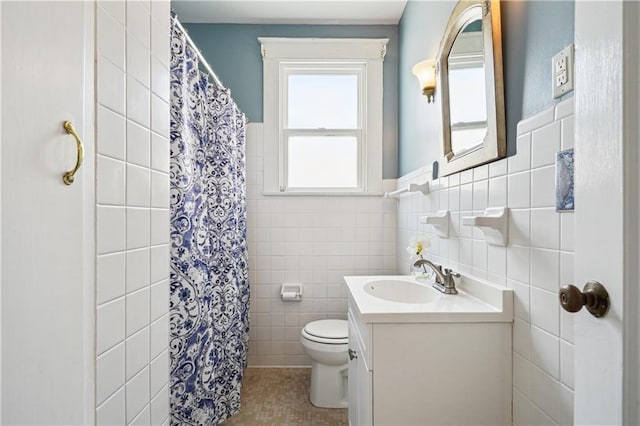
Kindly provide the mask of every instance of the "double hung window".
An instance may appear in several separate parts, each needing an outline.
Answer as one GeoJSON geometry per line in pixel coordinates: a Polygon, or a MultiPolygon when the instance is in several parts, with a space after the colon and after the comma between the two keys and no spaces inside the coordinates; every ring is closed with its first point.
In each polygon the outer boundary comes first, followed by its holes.
{"type": "Polygon", "coordinates": [[[348,194],[378,192],[381,188],[382,115],[382,60],[386,40],[336,39],[261,39],[264,61],[264,190],[265,194],[307,194],[311,193],[348,194]]]}

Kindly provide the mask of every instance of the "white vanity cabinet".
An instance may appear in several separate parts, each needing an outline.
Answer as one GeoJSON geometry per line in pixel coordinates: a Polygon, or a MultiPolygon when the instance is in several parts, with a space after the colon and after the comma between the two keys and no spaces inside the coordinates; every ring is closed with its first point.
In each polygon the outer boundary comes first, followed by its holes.
{"type": "MultiPolygon", "coordinates": [[[[349,346],[353,356],[349,363],[349,422],[350,426],[371,425],[454,425],[466,424],[511,425],[511,402],[512,312],[499,320],[495,310],[488,308],[486,312],[453,312],[451,306],[458,305],[469,308],[466,303],[483,303],[467,294],[446,296],[439,302],[430,303],[430,315],[412,315],[407,312],[394,313],[384,312],[358,299],[361,295],[350,291],[348,319],[349,325],[349,346]],[[486,313],[486,322],[478,321],[483,316],[478,313],[486,313]]],[[[427,309],[426,304],[415,304],[427,309]]]]}
{"type": "Polygon", "coordinates": [[[354,426],[357,425],[372,425],[372,372],[368,365],[366,357],[368,353],[364,342],[362,336],[365,332],[368,336],[368,328],[363,324],[358,325],[350,309],[348,314],[349,340],[349,353],[350,361],[348,367],[348,373],[349,417],[349,424],[354,426]]]}

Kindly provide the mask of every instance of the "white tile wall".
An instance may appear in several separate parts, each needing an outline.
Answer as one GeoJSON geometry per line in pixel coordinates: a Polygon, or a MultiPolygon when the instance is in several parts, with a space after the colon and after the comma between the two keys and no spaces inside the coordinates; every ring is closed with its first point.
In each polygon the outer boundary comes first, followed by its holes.
{"type": "Polygon", "coordinates": [[[169,126],[168,103],[169,1],[105,1],[99,0],[97,10],[97,195],[97,402],[97,424],[168,424],[169,409],[168,392],[168,287],[169,253],[168,248],[169,126]]]}
{"type": "Polygon", "coordinates": [[[395,255],[396,200],[369,196],[262,196],[263,152],[261,123],[250,123],[247,129],[247,214],[251,295],[249,361],[250,366],[307,366],[311,364],[299,342],[302,327],[310,321],[328,318],[346,319],[347,297],[343,282],[344,275],[392,274],[396,271],[395,255]],[[303,300],[299,302],[283,302],[280,298],[280,285],[284,283],[303,283],[303,300]]]}
{"type": "MultiPolygon", "coordinates": [[[[555,209],[555,152],[573,147],[573,99],[569,99],[518,124],[517,155],[432,182],[432,193],[426,196],[406,195],[399,200],[397,220],[397,261],[399,272],[408,273],[409,261],[405,248],[413,234],[431,235],[433,244],[427,256],[457,270],[475,274],[515,290],[515,315],[513,337],[513,424],[573,424],[573,322],[571,316],[561,311],[557,298],[559,286],[573,281],[573,212],[557,213],[555,209]],[[510,206],[508,247],[487,246],[479,231],[460,225],[460,217],[480,213],[486,206],[510,206]],[[451,212],[450,239],[439,239],[428,225],[419,224],[419,217],[447,207],[451,212]]],[[[398,187],[430,178],[429,170],[422,169],[398,179],[398,187]]]]}

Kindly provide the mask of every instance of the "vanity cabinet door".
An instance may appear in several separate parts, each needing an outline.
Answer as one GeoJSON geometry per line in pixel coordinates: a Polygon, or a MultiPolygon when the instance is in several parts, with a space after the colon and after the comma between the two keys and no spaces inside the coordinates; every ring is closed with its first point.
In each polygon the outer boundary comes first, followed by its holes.
{"type": "Polygon", "coordinates": [[[351,315],[349,315],[349,341],[350,359],[348,368],[349,398],[348,411],[349,409],[349,422],[350,426],[368,426],[373,424],[372,413],[372,371],[368,370],[366,362],[366,354],[361,341],[357,326],[351,315]]]}

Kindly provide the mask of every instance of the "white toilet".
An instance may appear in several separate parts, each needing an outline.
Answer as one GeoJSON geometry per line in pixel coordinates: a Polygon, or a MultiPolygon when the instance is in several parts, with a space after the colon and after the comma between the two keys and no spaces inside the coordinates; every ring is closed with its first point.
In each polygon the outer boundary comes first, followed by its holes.
{"type": "Polygon", "coordinates": [[[347,321],[330,319],[310,322],[303,329],[301,335],[301,342],[312,361],[312,368],[310,392],[310,401],[314,406],[326,408],[347,408],[347,400],[348,340],[348,328],[347,321]]]}

